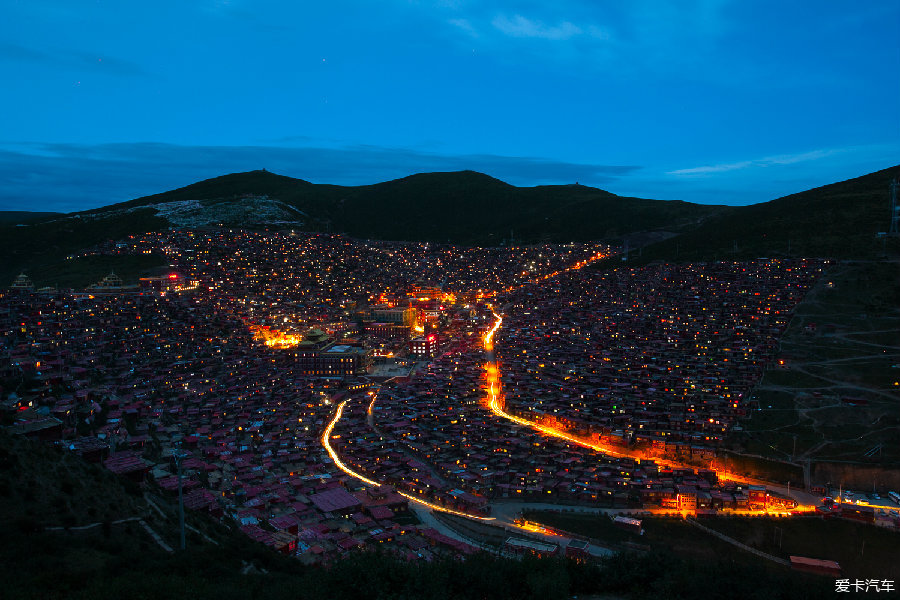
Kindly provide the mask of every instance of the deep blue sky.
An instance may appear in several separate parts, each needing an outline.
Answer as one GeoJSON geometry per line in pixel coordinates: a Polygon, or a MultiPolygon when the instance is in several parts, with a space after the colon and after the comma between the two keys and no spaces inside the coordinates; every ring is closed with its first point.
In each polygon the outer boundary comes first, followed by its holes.
{"type": "Polygon", "coordinates": [[[424,171],[476,169],[517,185],[581,182],[620,194],[708,203],[748,204],[900,164],[900,1],[634,0],[532,1],[402,0],[309,2],[292,0],[0,0],[0,209],[69,211],[109,204],[226,173],[261,168],[319,183],[368,184],[424,171]]]}

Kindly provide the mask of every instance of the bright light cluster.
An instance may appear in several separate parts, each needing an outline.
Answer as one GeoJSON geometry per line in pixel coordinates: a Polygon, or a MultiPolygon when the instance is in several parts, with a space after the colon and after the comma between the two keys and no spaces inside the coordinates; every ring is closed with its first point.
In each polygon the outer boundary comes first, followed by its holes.
{"type": "Polygon", "coordinates": [[[301,336],[293,334],[287,334],[271,328],[267,326],[259,326],[253,325],[249,327],[254,336],[255,340],[263,341],[266,346],[282,349],[296,347],[302,340],[301,336]]]}

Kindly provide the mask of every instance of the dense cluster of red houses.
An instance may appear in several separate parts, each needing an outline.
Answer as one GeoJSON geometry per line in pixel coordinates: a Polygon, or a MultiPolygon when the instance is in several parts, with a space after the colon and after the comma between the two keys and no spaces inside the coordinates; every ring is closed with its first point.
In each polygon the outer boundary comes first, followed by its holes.
{"type": "Polygon", "coordinates": [[[606,250],[596,244],[483,249],[351,240],[344,236],[216,230],[151,233],[93,250],[112,253],[162,253],[190,285],[182,292],[103,290],[97,293],[31,292],[25,285],[0,294],[0,407],[10,432],[51,440],[125,477],[150,482],[164,493],[177,494],[176,455],[180,461],[186,507],[233,519],[253,539],[308,560],[328,560],[359,547],[378,545],[411,558],[472,553],[473,547],[412,522],[404,493],[471,514],[488,514],[490,499],[502,498],[621,507],[656,507],[695,511],[789,506],[790,502],[764,490],[723,484],[709,469],[666,469],[652,461],[604,456],[572,443],[536,437],[532,431],[495,416],[484,405],[484,359],[480,338],[493,316],[478,300],[500,290],[517,290],[494,301],[507,304],[508,315],[496,341],[507,411],[611,444],[644,445],[657,457],[693,453],[702,458],[749,404],[747,392],[770,357],[790,311],[819,272],[822,264],[804,261],[765,261],[620,270],[607,275],[581,268],[539,285],[526,283],[606,250]],[[371,350],[368,339],[406,337],[415,320],[406,313],[412,303],[441,340],[429,353],[435,356],[411,376],[379,381],[353,369],[315,369],[304,366],[298,350],[271,348],[255,337],[252,326],[307,333],[307,343],[371,350]],[[385,485],[365,486],[336,467],[319,440],[340,401],[347,406],[329,441],[348,466],[385,485]],[[452,312],[441,307],[444,299],[457,305],[452,312]],[[416,285],[421,281],[443,282],[441,286],[416,285]]]}
{"type": "Polygon", "coordinates": [[[408,502],[390,489],[368,490],[335,468],[320,443],[320,435],[344,389],[363,395],[370,385],[366,378],[342,372],[339,377],[320,377],[301,366],[296,352],[274,350],[255,340],[248,323],[298,329],[311,323],[327,329],[332,336],[358,331],[349,308],[407,295],[411,282],[436,273],[459,286],[485,289],[521,275],[523,255],[544,261],[526,273],[555,268],[592,251],[587,247],[480,250],[426,245],[358,242],[337,236],[309,236],[217,230],[150,234],[99,249],[114,253],[164,252],[181,277],[199,283],[182,294],[112,286],[90,293],[50,291],[35,294],[28,284],[0,294],[0,377],[7,387],[0,389],[5,418],[12,432],[60,442],[64,447],[119,474],[140,481],[148,479],[167,493],[177,493],[175,453],[181,454],[186,507],[235,519],[249,536],[283,550],[323,561],[359,546],[378,544],[415,557],[470,552],[473,548],[430,529],[403,524],[408,502]]]}
{"type": "Polygon", "coordinates": [[[349,403],[335,431],[338,437],[333,442],[348,463],[367,476],[390,482],[408,492],[471,514],[482,514],[490,499],[508,499],[627,508],[648,507],[703,513],[724,510],[786,510],[794,507],[794,501],[757,486],[742,486],[719,480],[715,471],[702,468],[666,468],[651,459],[618,458],[554,438],[536,437],[533,431],[496,416],[485,407],[484,362],[479,336],[465,336],[464,341],[443,353],[411,377],[383,384],[370,402],[365,399],[349,403]]]}
{"type": "Polygon", "coordinates": [[[621,269],[605,273],[587,269],[574,271],[540,287],[523,287],[516,295],[495,341],[508,413],[596,440],[605,445],[644,447],[654,456],[705,463],[713,455],[707,448],[719,444],[735,421],[755,406],[748,394],[774,358],[778,341],[794,309],[823,268],[821,260],[760,260],[748,262],[677,265],[652,265],[639,269],[621,269]]]}

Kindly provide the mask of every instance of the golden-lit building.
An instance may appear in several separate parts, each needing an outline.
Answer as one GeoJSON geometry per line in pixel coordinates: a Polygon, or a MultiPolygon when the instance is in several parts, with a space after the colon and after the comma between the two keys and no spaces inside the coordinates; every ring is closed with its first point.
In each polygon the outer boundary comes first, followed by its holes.
{"type": "Polygon", "coordinates": [[[341,378],[356,375],[364,375],[371,369],[373,361],[371,352],[363,348],[344,344],[335,344],[334,338],[319,330],[314,329],[305,334],[296,349],[297,364],[302,374],[312,376],[341,378]]]}
{"type": "Polygon", "coordinates": [[[411,286],[408,296],[419,298],[426,298],[435,299],[443,296],[443,291],[438,287],[431,285],[418,284],[411,286]]]}
{"type": "Polygon", "coordinates": [[[412,329],[410,326],[393,323],[373,322],[363,324],[362,332],[371,336],[382,339],[398,339],[405,340],[410,338],[412,329]]]}
{"type": "Polygon", "coordinates": [[[413,308],[391,307],[377,307],[372,310],[372,317],[374,321],[385,323],[392,323],[407,326],[414,326],[416,322],[417,311],[413,308]]]}
{"type": "Polygon", "coordinates": [[[139,284],[142,291],[151,292],[155,292],[164,295],[167,293],[185,291],[196,289],[199,285],[199,280],[187,280],[179,274],[175,273],[171,273],[167,275],[151,277],[143,277],[139,279],[139,284]]]}
{"type": "Polygon", "coordinates": [[[430,358],[435,356],[439,348],[439,337],[435,334],[429,334],[413,338],[410,342],[410,353],[419,358],[430,358]]]}

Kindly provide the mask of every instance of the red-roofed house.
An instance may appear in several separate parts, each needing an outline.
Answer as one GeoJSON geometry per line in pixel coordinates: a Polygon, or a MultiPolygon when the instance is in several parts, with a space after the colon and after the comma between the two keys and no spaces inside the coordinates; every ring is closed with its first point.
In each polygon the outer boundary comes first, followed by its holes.
{"type": "Polygon", "coordinates": [[[345,516],[349,516],[360,509],[361,503],[358,499],[342,487],[335,487],[310,496],[310,499],[319,510],[324,513],[335,513],[345,516]]]}

